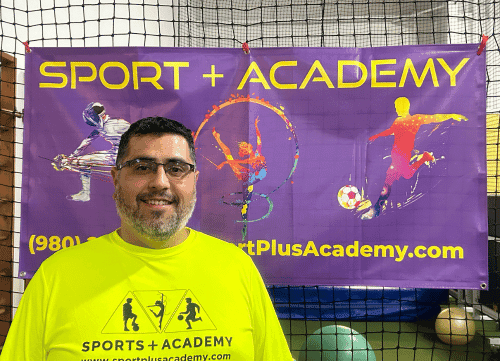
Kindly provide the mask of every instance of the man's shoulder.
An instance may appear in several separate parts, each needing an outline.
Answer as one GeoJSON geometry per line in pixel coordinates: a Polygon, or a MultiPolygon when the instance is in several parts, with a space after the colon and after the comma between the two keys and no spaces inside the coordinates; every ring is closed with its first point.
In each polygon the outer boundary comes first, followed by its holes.
{"type": "Polygon", "coordinates": [[[244,251],[235,244],[231,242],[224,240],[218,238],[199,231],[194,231],[199,242],[199,245],[203,247],[208,252],[215,255],[219,254],[228,256],[229,255],[240,258],[250,258],[244,251]]]}
{"type": "Polygon", "coordinates": [[[222,272],[235,273],[243,273],[247,275],[252,274],[257,271],[252,259],[249,255],[235,244],[206,234],[195,230],[196,234],[196,240],[194,248],[201,263],[210,260],[210,264],[217,265],[217,269],[222,272]]]}
{"type": "Polygon", "coordinates": [[[97,258],[103,256],[107,253],[105,249],[111,246],[110,238],[112,237],[112,233],[97,237],[93,237],[83,243],[66,248],[60,250],[48,257],[43,263],[44,268],[60,267],[64,265],[78,264],[84,262],[88,264],[91,259],[95,257],[97,258]]]}

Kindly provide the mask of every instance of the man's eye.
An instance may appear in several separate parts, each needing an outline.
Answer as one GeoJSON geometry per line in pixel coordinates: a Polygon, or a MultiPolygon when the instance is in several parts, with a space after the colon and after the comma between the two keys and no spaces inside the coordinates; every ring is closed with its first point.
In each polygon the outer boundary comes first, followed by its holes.
{"type": "Polygon", "coordinates": [[[169,173],[174,174],[182,174],[183,172],[183,168],[179,166],[173,166],[169,167],[169,173]]]}
{"type": "Polygon", "coordinates": [[[171,176],[175,176],[180,177],[187,173],[188,170],[186,165],[180,164],[171,164],[168,168],[168,172],[171,176]]]}
{"type": "Polygon", "coordinates": [[[151,164],[147,163],[139,163],[133,166],[134,171],[136,171],[143,172],[152,170],[155,167],[151,164]]]}

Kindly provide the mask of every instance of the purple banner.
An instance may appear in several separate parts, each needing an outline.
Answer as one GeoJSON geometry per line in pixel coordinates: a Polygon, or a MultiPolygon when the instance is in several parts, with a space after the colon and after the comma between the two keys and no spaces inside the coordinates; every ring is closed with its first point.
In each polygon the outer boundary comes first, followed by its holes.
{"type": "Polygon", "coordinates": [[[110,175],[120,137],[132,122],[147,116],[162,116],[178,120],[193,130],[199,171],[198,202],[189,226],[239,245],[253,257],[267,284],[304,285],[343,285],[478,289],[487,287],[486,144],[485,56],[476,56],[477,45],[434,45],[373,48],[260,48],[246,54],[240,49],[158,48],[38,48],[27,54],[21,233],[20,274],[30,278],[43,260],[54,252],[116,229],[120,225],[112,198],[113,188],[110,175]]]}

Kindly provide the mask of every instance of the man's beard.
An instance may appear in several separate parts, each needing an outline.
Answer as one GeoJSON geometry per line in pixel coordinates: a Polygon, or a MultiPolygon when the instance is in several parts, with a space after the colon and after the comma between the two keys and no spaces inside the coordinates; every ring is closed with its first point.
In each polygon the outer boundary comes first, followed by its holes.
{"type": "Polygon", "coordinates": [[[158,192],[152,192],[136,196],[136,205],[126,203],[121,187],[117,186],[113,197],[116,204],[118,214],[122,220],[127,223],[140,234],[152,238],[159,240],[165,240],[170,238],[185,227],[191,217],[195,207],[196,201],[196,190],[194,190],[191,199],[184,205],[180,204],[178,197],[170,195],[164,191],[158,192]],[[165,198],[171,201],[174,208],[174,213],[168,216],[164,215],[165,211],[153,211],[148,214],[141,212],[139,206],[143,199],[153,198],[155,197],[165,198]]]}

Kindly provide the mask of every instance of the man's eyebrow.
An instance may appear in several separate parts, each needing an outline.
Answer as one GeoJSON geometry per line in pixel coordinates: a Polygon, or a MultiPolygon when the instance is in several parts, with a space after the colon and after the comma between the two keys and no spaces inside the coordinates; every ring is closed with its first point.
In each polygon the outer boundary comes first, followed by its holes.
{"type": "Polygon", "coordinates": [[[176,157],[171,157],[173,158],[168,158],[167,161],[170,162],[177,162],[186,163],[190,164],[191,162],[188,160],[186,160],[182,158],[176,157]]]}
{"type": "Polygon", "coordinates": [[[156,161],[156,159],[151,157],[138,157],[136,158],[131,159],[134,160],[149,160],[156,161]]]}
{"type": "MultiPolygon", "coordinates": [[[[158,160],[156,158],[144,156],[139,157],[135,158],[134,158],[128,161],[149,161],[158,162],[158,160]]],[[[177,162],[188,163],[189,165],[189,161],[184,160],[183,158],[177,157],[170,157],[172,158],[167,158],[165,163],[172,162],[177,162]]]]}

